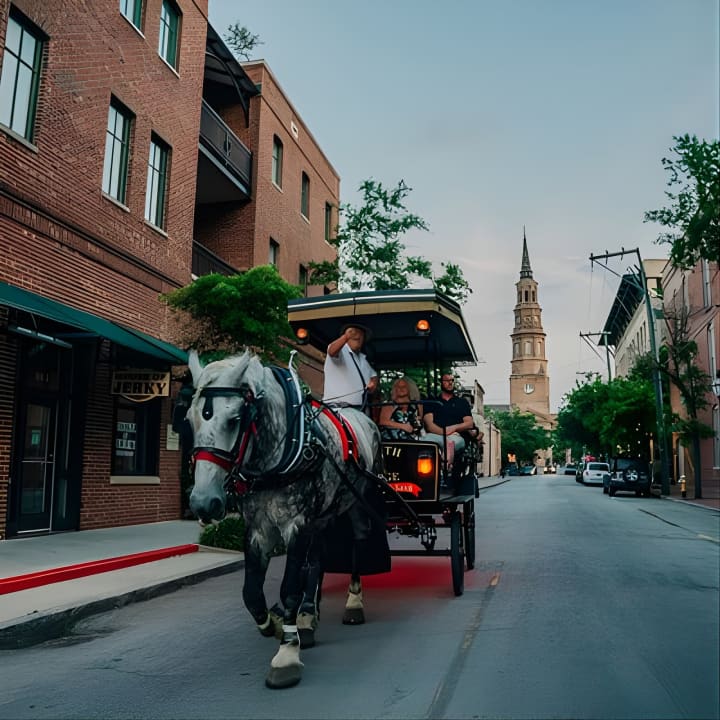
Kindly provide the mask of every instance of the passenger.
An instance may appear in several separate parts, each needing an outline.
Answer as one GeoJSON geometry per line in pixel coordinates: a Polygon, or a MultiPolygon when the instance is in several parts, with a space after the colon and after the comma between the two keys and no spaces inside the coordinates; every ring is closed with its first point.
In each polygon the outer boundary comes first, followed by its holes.
{"type": "Polygon", "coordinates": [[[422,406],[419,402],[420,394],[415,382],[406,375],[393,383],[391,390],[391,400],[393,404],[382,405],[378,422],[383,440],[413,440],[418,438],[422,425],[422,406]]]}
{"type": "Polygon", "coordinates": [[[328,345],[324,366],[324,390],[323,401],[330,406],[339,407],[353,407],[365,410],[368,396],[374,392],[378,385],[377,373],[370,365],[362,349],[369,331],[362,326],[350,324],[343,328],[342,334],[328,345]]]}
{"type": "Polygon", "coordinates": [[[455,394],[454,385],[454,376],[449,372],[444,372],[441,377],[441,393],[438,401],[428,405],[424,417],[424,424],[427,431],[423,439],[434,442],[442,448],[444,444],[444,434],[447,445],[447,465],[452,467],[455,454],[461,452],[465,446],[465,441],[460,433],[471,430],[474,426],[470,404],[464,399],[455,394]]]}

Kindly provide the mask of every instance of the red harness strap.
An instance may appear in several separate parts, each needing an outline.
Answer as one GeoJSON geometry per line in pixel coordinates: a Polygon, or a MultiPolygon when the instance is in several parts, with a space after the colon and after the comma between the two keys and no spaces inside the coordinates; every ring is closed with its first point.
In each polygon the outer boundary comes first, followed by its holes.
{"type": "Polygon", "coordinates": [[[354,429],[347,419],[323,405],[315,400],[311,400],[311,406],[315,409],[320,409],[325,416],[330,419],[333,424],[336,428],[340,437],[343,456],[343,460],[347,460],[350,456],[357,457],[358,440],[354,429]]]}

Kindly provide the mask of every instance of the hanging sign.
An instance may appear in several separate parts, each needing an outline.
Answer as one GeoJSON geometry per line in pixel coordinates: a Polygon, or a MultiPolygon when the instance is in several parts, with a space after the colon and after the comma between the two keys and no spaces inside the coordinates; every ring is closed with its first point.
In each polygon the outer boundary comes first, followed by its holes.
{"type": "Polygon", "coordinates": [[[170,393],[170,372],[165,372],[152,370],[132,369],[114,371],[112,378],[111,394],[120,395],[134,402],[142,402],[150,400],[156,397],[167,397],[170,393]]]}

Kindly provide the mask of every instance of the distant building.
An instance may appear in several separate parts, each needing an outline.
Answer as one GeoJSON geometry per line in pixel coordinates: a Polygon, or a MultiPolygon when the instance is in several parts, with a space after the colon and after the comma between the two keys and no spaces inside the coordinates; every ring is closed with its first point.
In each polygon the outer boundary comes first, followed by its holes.
{"type": "MultiPolygon", "coordinates": [[[[524,232],[520,278],[516,285],[516,303],[514,309],[514,326],[511,334],[512,352],[510,384],[510,406],[518,408],[521,412],[534,414],[538,425],[548,430],[554,429],[556,416],[550,412],[550,379],[548,373],[548,362],[546,356],[546,336],[542,322],[542,311],[539,301],[538,282],[534,279],[529,257],[526,237],[524,232]]],[[[552,459],[551,449],[539,449],[535,463],[544,467],[546,459],[552,459]]]]}

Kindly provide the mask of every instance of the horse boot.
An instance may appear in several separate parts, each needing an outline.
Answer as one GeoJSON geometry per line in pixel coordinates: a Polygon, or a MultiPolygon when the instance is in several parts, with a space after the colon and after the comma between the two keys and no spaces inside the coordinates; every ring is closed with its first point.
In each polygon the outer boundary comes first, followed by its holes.
{"type": "Polygon", "coordinates": [[[278,639],[282,639],[283,613],[282,609],[277,602],[270,610],[266,611],[264,618],[261,619],[255,618],[258,629],[260,633],[263,637],[275,637],[278,639]]]}
{"type": "Polygon", "coordinates": [[[267,687],[273,689],[281,689],[295,686],[300,682],[304,665],[300,659],[300,641],[296,625],[283,625],[283,634],[280,646],[276,654],[271,661],[271,667],[265,681],[267,687]]]}
{"type": "Polygon", "coordinates": [[[348,595],[344,612],[342,619],[342,623],[346,625],[359,625],[365,623],[365,619],[363,605],[362,589],[359,580],[351,580],[348,592],[348,595]]]}

